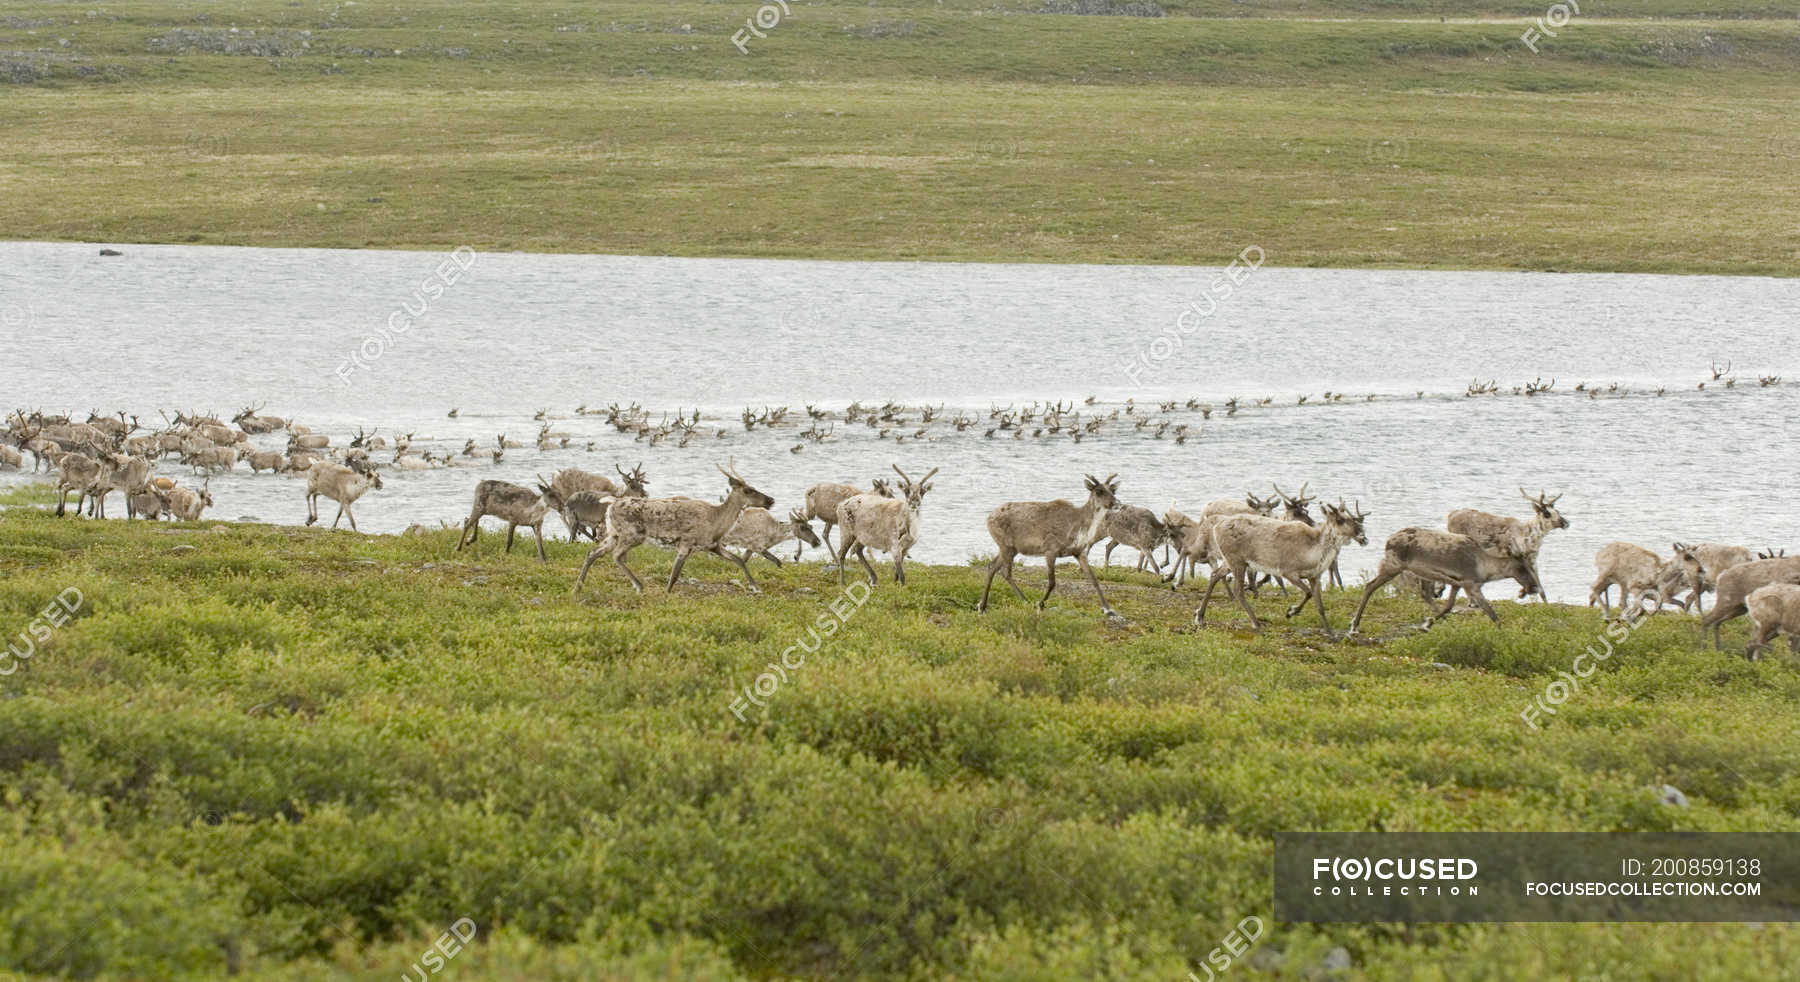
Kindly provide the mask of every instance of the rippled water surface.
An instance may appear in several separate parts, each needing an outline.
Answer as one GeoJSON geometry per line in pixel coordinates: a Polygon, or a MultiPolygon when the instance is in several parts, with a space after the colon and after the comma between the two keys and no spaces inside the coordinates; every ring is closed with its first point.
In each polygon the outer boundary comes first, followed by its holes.
{"type": "MultiPolygon", "coordinates": [[[[1800,373],[1792,332],[1800,311],[1800,281],[1756,278],[1279,269],[1279,256],[1230,280],[1217,268],[866,263],[476,254],[435,253],[132,246],[110,259],[83,245],[0,242],[0,403],[74,414],[124,409],[157,426],[159,410],[234,412],[253,403],[345,442],[356,431],[414,434],[414,449],[458,452],[471,437],[487,451],[501,434],[525,444],[494,463],[386,475],[387,486],[357,505],[359,524],[372,532],[463,517],[474,482],[490,475],[522,482],[568,465],[601,471],[642,462],[656,493],[716,497],[724,487],[712,465],[727,460],[787,509],[810,483],[940,467],[916,558],[945,563],[992,550],[982,518],[1004,499],[1080,496],[1082,473],[1120,473],[1123,500],[1163,510],[1284,484],[1362,500],[1373,544],[1346,553],[1345,572],[1372,568],[1387,533],[1467,505],[1523,515],[1517,485],[1560,491],[1572,528],[1551,538],[1542,563],[1552,599],[1584,599],[1595,548],[1621,538],[1663,550],[1675,538],[1800,547],[1791,491],[1800,373]],[[875,428],[839,420],[824,443],[803,440],[807,403],[838,411],[851,401],[941,405],[976,419],[961,433],[942,420],[920,429],[918,408],[875,428]],[[576,407],[640,403],[652,422],[700,408],[703,420],[686,447],[635,439],[576,407]],[[994,410],[1060,401],[1103,426],[1078,443],[1035,422],[988,436],[994,410]],[[746,431],[738,417],[744,408],[791,407],[786,425],[746,431]],[[1497,380],[1500,396],[1465,397],[1472,380],[1497,380]],[[1538,378],[1555,389],[1530,398],[1512,391],[1538,378]],[[548,451],[534,445],[544,421],[558,434],[548,451]],[[1708,382],[1715,359],[1737,383],[1708,382]],[[412,327],[377,342],[384,324],[412,327]]],[[[240,471],[213,479],[218,517],[303,522],[302,482],[240,471]]],[[[694,575],[721,575],[722,568],[700,559],[694,575]]]]}

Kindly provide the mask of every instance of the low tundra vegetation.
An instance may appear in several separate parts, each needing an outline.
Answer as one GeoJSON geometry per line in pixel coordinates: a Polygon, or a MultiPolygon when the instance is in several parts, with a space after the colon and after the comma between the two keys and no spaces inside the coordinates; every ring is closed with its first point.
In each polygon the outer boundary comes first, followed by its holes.
{"type": "MultiPolygon", "coordinates": [[[[1787,925],[1291,925],[1272,919],[1272,836],[1285,829],[1800,830],[1800,664],[1780,646],[1756,664],[1703,647],[1693,620],[1665,614],[1636,630],[1535,730],[1520,715],[1603,629],[1595,610],[1499,602],[1501,625],[1461,614],[1420,635],[1416,597],[1378,598],[1363,626],[1376,640],[1331,644],[1273,593],[1258,602],[1269,632],[1253,636],[1230,607],[1200,632],[1189,624],[1195,595],[1154,588],[1148,575],[1106,570],[1108,596],[1127,620],[1109,623],[1072,576],[1044,613],[1010,602],[977,615],[978,569],[914,565],[904,588],[884,579],[811,653],[795,648],[774,691],[753,688],[840,595],[836,575],[813,562],[757,569],[763,594],[746,594],[729,564],[698,556],[674,594],[637,594],[611,569],[568,593],[585,545],[551,541],[548,565],[491,537],[457,555],[455,531],[392,537],[253,525],[60,521],[33,507],[0,512],[0,638],[22,629],[59,591],[78,586],[86,602],[0,684],[0,969],[33,979],[395,979],[460,917],[477,927],[442,975],[472,979],[1185,979],[1241,920],[1255,914],[1269,927],[1230,973],[1244,979],[1778,978],[1800,957],[1800,936],[1787,925]],[[739,719],[727,707],[750,686],[760,702],[739,719]],[[1661,785],[1681,789],[1686,806],[1664,803],[1661,785]]],[[[668,575],[669,554],[642,549],[646,580],[668,575]]],[[[1340,624],[1356,598],[1353,585],[1326,598],[1340,624]]],[[[1042,588],[1042,569],[1021,568],[1022,586],[1042,588]]]]}

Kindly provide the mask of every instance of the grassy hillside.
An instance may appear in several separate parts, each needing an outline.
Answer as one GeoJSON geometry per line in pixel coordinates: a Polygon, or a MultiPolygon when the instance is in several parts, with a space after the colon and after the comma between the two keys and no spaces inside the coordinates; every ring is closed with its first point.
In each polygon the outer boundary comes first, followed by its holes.
{"type": "Polygon", "coordinates": [[[257,0],[221,5],[130,2],[92,9],[0,0],[1,238],[524,250],[703,255],[1187,263],[1222,262],[1254,242],[1277,264],[1724,272],[1793,275],[1800,261],[1800,20],[1763,5],[1662,0],[1588,6],[1533,53],[1518,39],[1544,3],[1169,3],[1161,17],[1043,15],[1041,3],[798,4],[743,56],[730,42],[757,3],[295,3],[257,0]]]}
{"type": "MultiPolygon", "coordinates": [[[[884,583],[740,722],[729,707],[839,596],[835,578],[812,564],[760,573],[766,592],[748,596],[716,560],[694,560],[675,596],[637,595],[604,568],[571,598],[580,547],[557,543],[547,566],[486,536],[474,553],[452,554],[453,533],[390,537],[249,525],[158,526],[65,519],[18,507],[0,514],[0,632],[20,631],[56,595],[79,589],[81,609],[0,686],[1,969],[40,978],[394,979],[460,917],[475,924],[474,946],[452,958],[444,977],[532,980],[672,978],[1183,979],[1239,920],[1257,914],[1272,928],[1231,976],[1246,979],[1786,978],[1800,951],[1791,925],[1284,926],[1271,923],[1271,835],[1292,828],[1800,831],[1800,675],[1785,652],[1757,664],[1701,648],[1691,621],[1663,617],[1642,628],[1540,732],[1518,715],[1601,629],[1590,610],[1501,604],[1502,628],[1464,617],[1421,636],[1406,629],[1417,601],[1384,599],[1367,627],[1386,641],[1327,644],[1305,617],[1252,637],[1228,608],[1203,632],[1187,625],[1193,602],[1114,569],[1108,587],[1129,624],[1107,626],[1084,589],[1067,589],[1042,615],[1008,596],[979,616],[977,571],[917,566],[907,588],[884,583]],[[1664,782],[1689,796],[1686,809],[1658,801],[1664,782]],[[1321,974],[1337,946],[1353,967],[1321,974]]],[[[668,556],[642,550],[639,572],[666,576],[668,556]]],[[[1328,605],[1341,628],[1352,598],[1335,593],[1328,605]]]]}

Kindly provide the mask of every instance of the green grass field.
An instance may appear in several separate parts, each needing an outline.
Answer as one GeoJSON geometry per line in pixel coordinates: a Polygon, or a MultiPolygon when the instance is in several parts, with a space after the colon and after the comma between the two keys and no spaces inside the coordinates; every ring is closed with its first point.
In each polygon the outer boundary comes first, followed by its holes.
{"type": "Polygon", "coordinates": [[[1548,6],[1537,2],[1167,3],[1162,17],[1044,15],[1035,1],[797,5],[743,56],[730,42],[758,3],[296,3],[261,0],[199,6],[137,0],[95,9],[0,0],[0,239],[568,251],[682,255],[1213,264],[1257,243],[1275,264],[1795,274],[1800,262],[1800,19],[1777,3],[1682,0],[1589,4],[1533,55],[1518,37],[1548,6]]]}
{"type": "MultiPolygon", "coordinates": [[[[1385,641],[1328,644],[1307,616],[1283,623],[1274,595],[1260,604],[1277,625],[1259,638],[1228,608],[1204,631],[1188,626],[1193,602],[1115,568],[1105,582],[1129,624],[1105,624],[1085,589],[1066,589],[1042,615],[1008,596],[980,616],[975,568],[915,567],[908,587],[883,583],[741,723],[730,704],[840,596],[835,577],[812,563],[759,573],[760,597],[729,583],[736,569],[697,559],[674,596],[633,594],[616,573],[600,568],[579,597],[569,595],[582,547],[556,542],[547,566],[487,535],[473,553],[453,554],[454,533],[385,537],[252,525],[91,522],[18,507],[0,514],[0,632],[19,632],[56,595],[80,590],[78,614],[0,682],[1,968],[26,978],[394,979],[460,917],[475,924],[476,942],[442,969],[445,979],[1182,979],[1246,915],[1272,924],[1231,977],[1249,979],[1771,979],[1792,977],[1800,936],[1788,925],[1297,926],[1271,923],[1271,836],[1283,829],[1731,830],[1800,833],[1800,736],[1791,724],[1800,675],[1786,650],[1757,663],[1701,647],[1692,621],[1670,615],[1643,626],[1539,732],[1519,714],[1602,628],[1590,609],[1501,604],[1502,628],[1468,616],[1417,635],[1415,598],[1381,600],[1365,629],[1385,641]],[[1664,782],[1690,797],[1685,809],[1658,801],[1664,782]],[[1350,970],[1321,971],[1337,946],[1352,957],[1350,970]]],[[[668,555],[641,550],[640,573],[666,576],[668,555]]],[[[1341,629],[1353,598],[1338,592],[1327,603],[1341,629]]]]}

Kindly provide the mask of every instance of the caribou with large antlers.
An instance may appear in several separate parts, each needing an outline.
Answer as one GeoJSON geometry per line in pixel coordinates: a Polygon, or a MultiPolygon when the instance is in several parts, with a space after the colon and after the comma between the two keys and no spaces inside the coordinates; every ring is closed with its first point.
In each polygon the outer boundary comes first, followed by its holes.
{"type": "Polygon", "coordinates": [[[1569,528],[1569,523],[1555,506],[1562,494],[1550,498],[1545,492],[1533,497],[1521,487],[1519,492],[1532,506],[1534,514],[1530,521],[1495,515],[1473,509],[1460,509],[1450,512],[1447,519],[1448,531],[1474,538],[1482,548],[1499,553],[1515,553],[1525,558],[1530,565],[1535,586],[1522,586],[1519,597],[1523,598],[1535,593],[1548,603],[1538,571],[1538,554],[1544,539],[1550,531],[1569,528]]]}
{"type": "Polygon", "coordinates": [[[751,588],[756,587],[745,560],[725,550],[721,543],[745,507],[768,508],[775,500],[752,487],[736,472],[734,459],[729,468],[718,467],[729,483],[729,491],[722,503],[712,504],[692,498],[612,498],[605,519],[606,535],[586,558],[573,591],[578,593],[592,564],[609,552],[617,566],[626,574],[637,592],[642,593],[642,583],[624,560],[631,550],[648,539],[675,547],[676,555],[665,592],[671,592],[689,555],[698,550],[711,553],[738,564],[751,588]]]}
{"type": "Polygon", "coordinates": [[[240,429],[249,434],[263,434],[275,432],[284,429],[287,422],[279,417],[258,415],[263,406],[251,406],[244,409],[232,419],[240,429]]]}

